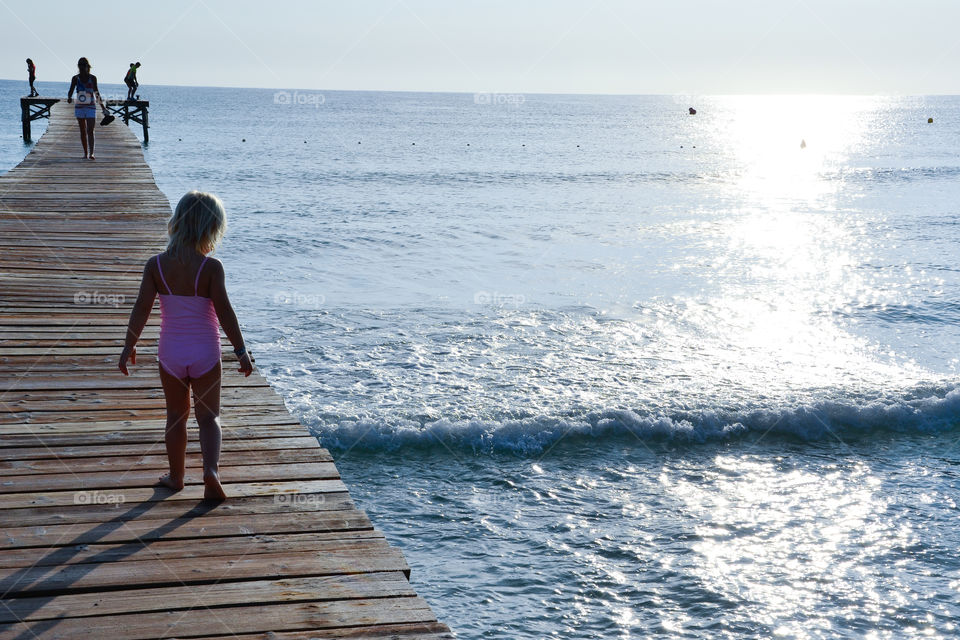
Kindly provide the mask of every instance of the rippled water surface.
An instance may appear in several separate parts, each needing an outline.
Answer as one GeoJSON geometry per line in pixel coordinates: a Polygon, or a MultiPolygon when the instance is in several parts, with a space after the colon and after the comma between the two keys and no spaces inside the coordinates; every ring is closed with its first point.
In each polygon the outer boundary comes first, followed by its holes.
{"type": "MultiPolygon", "coordinates": [[[[219,255],[226,264],[231,293],[260,367],[294,411],[332,450],[356,500],[409,558],[418,590],[464,638],[847,638],[956,637],[960,580],[957,493],[960,486],[958,359],[960,199],[960,99],[949,97],[711,97],[519,96],[507,101],[452,94],[312,92],[144,87],[153,125],[147,159],[172,202],[191,187],[216,191],[227,203],[231,228],[219,255]]],[[[0,83],[4,170],[23,157],[12,83],[0,83]]]]}

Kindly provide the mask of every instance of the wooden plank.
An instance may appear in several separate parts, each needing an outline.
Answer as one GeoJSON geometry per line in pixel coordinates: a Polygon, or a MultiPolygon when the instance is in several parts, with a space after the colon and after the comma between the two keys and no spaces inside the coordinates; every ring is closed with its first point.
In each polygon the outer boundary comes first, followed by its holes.
{"type": "MultiPolygon", "coordinates": [[[[110,502],[96,502],[91,500],[71,505],[50,507],[16,507],[0,512],[0,519],[18,527],[43,527],[55,525],[107,522],[124,522],[139,518],[154,519],[165,517],[180,517],[186,510],[183,502],[167,500],[157,502],[144,512],[130,508],[126,503],[110,502]]],[[[264,495],[232,496],[230,500],[220,504],[211,512],[219,515],[286,514],[293,508],[300,512],[349,510],[355,507],[348,493],[327,491],[314,493],[303,491],[291,497],[281,498],[275,494],[264,495]]]]}
{"type": "MultiPolygon", "coordinates": [[[[0,466],[10,469],[15,462],[30,462],[57,459],[63,461],[78,458],[93,458],[98,459],[117,456],[133,456],[144,454],[145,448],[142,444],[118,444],[102,446],[94,445],[71,445],[61,446],[53,441],[44,446],[0,448],[0,466]]],[[[320,447],[319,442],[311,436],[289,437],[250,439],[224,439],[222,446],[223,456],[232,458],[235,452],[279,450],[308,450],[311,455],[321,456],[320,461],[329,461],[333,459],[326,450],[320,447]]],[[[187,446],[188,455],[200,453],[200,443],[196,440],[189,440],[187,446]]],[[[155,446],[159,446],[163,443],[161,437],[150,442],[155,446]]]]}
{"type": "Polygon", "coordinates": [[[332,549],[359,549],[389,547],[381,531],[372,530],[323,532],[271,535],[255,535],[202,539],[178,540],[161,540],[128,544],[93,544],[6,550],[0,551],[0,568],[19,568],[107,562],[122,562],[136,560],[202,557],[206,556],[266,553],[286,553],[296,551],[309,551],[322,552],[332,549]]]}
{"type": "MultiPolygon", "coordinates": [[[[116,474],[145,470],[164,470],[168,468],[167,455],[158,444],[147,453],[139,456],[108,456],[92,458],[87,457],[68,460],[60,458],[37,460],[0,460],[0,477],[9,476],[23,476],[53,474],[77,474],[95,472],[108,472],[116,474]]],[[[281,463],[300,464],[332,464],[329,455],[321,455],[319,445],[303,449],[281,450],[274,451],[270,457],[264,457],[263,452],[249,449],[235,450],[224,458],[224,467],[236,467],[270,465],[281,463]]],[[[187,468],[199,468],[202,464],[201,452],[187,453],[187,468]]],[[[40,484],[34,486],[39,489],[40,484]]]]}
{"type": "Polygon", "coordinates": [[[414,624],[386,624],[371,626],[325,629],[317,629],[279,633],[272,631],[262,633],[207,636],[207,640],[321,640],[325,639],[346,640],[396,640],[401,638],[405,640],[456,640],[446,625],[435,622],[423,622],[414,624]]]}
{"type": "MultiPolygon", "coordinates": [[[[194,470],[194,476],[188,469],[185,488],[175,494],[163,487],[121,487],[102,490],[98,493],[91,489],[56,491],[34,491],[26,493],[0,493],[0,510],[34,506],[64,506],[87,503],[109,504],[116,502],[124,504],[162,501],[197,501],[203,499],[203,486],[199,478],[199,470],[194,470]]],[[[345,487],[340,480],[328,479],[304,480],[298,479],[289,481],[225,482],[234,497],[257,495],[287,495],[307,493],[346,491],[345,487]]],[[[2,511],[0,513],[0,525],[4,524],[2,511]]]]}
{"type": "MultiPolygon", "coordinates": [[[[1,427],[0,452],[21,447],[48,448],[63,446],[76,446],[117,444],[126,445],[163,443],[163,432],[165,420],[146,421],[136,429],[124,427],[127,421],[92,423],[90,431],[70,431],[59,433],[56,424],[41,424],[27,425],[24,432],[5,432],[1,427]]],[[[242,425],[227,425],[222,432],[224,442],[235,439],[278,438],[303,436],[305,430],[287,416],[262,417],[242,425]]],[[[65,426],[72,427],[74,423],[61,423],[65,426]]],[[[15,425],[21,429],[25,426],[15,425]]]]}
{"type": "Polygon", "coordinates": [[[181,517],[168,517],[152,520],[141,519],[113,521],[94,525],[88,524],[53,525],[40,527],[10,527],[0,532],[0,549],[46,547],[54,543],[61,545],[79,545],[95,543],[140,543],[162,539],[171,540],[241,536],[256,534],[276,534],[299,533],[303,531],[320,531],[331,532],[365,530],[372,529],[372,525],[364,513],[355,509],[336,511],[297,511],[281,518],[274,514],[261,514],[237,516],[225,516],[209,515],[214,507],[194,500],[181,517]]]}
{"type": "Polygon", "coordinates": [[[223,582],[206,585],[202,588],[179,586],[144,588],[109,592],[71,593],[49,597],[28,597],[12,599],[0,608],[0,622],[27,621],[122,614],[131,611],[145,612],[179,610],[194,607],[204,608],[246,604],[253,593],[260,603],[356,599],[361,598],[408,597],[416,595],[401,571],[359,573],[287,578],[277,580],[259,580],[239,582],[223,582]]]}
{"type": "Polygon", "coordinates": [[[221,635],[229,637],[250,633],[271,633],[279,631],[302,631],[320,629],[339,629],[343,627],[434,622],[435,618],[428,604],[419,597],[357,599],[294,603],[274,603],[216,609],[200,608],[159,612],[142,612],[134,614],[73,618],[18,624],[16,629],[28,638],[40,630],[63,640],[98,638],[110,638],[118,640],[137,640],[168,637],[193,638],[221,635]]]}
{"type": "MultiPolygon", "coordinates": [[[[156,469],[128,469],[123,471],[89,472],[62,471],[57,473],[0,476],[0,496],[28,492],[43,493],[57,491],[74,491],[126,489],[132,487],[150,487],[156,485],[159,474],[156,469]]],[[[270,481],[329,479],[340,478],[335,466],[332,462],[319,463],[298,463],[243,465],[234,466],[225,464],[221,466],[221,482],[226,483],[244,483],[270,481]]],[[[186,466],[188,482],[191,476],[199,484],[202,465],[186,466]]]]}
{"type": "MultiPolygon", "coordinates": [[[[183,558],[169,557],[159,561],[154,559],[60,565],[55,567],[37,566],[22,568],[0,569],[0,591],[8,596],[41,595],[78,591],[109,590],[124,586],[148,587],[209,584],[227,580],[233,581],[259,578],[278,579],[286,577],[341,575],[387,571],[408,572],[408,567],[401,553],[386,544],[375,548],[357,549],[327,549],[321,553],[311,550],[282,553],[247,553],[246,549],[234,556],[221,551],[208,556],[183,558]]],[[[254,548],[258,542],[251,540],[246,546],[254,548]]]]}

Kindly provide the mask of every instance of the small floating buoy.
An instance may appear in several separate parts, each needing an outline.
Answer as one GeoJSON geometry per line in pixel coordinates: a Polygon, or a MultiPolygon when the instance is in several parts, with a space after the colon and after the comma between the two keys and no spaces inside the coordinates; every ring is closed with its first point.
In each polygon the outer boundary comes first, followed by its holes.
{"type": "Polygon", "coordinates": [[[412,146],[414,146],[417,144],[414,142],[413,141],[412,146]]]}
{"type": "Polygon", "coordinates": [[[243,137],[242,142],[245,142],[245,138],[244,139],[243,137]]]}
{"type": "Polygon", "coordinates": [[[577,146],[576,144],[577,148],[581,148],[580,147],[579,143],[577,146]]]}
{"type": "Polygon", "coordinates": [[[307,141],[305,140],[302,142],[305,144],[307,144],[307,141]]]}
{"type": "Polygon", "coordinates": [[[692,148],[694,148],[695,150],[696,146],[694,144],[692,148]]]}
{"type": "Polygon", "coordinates": [[[361,141],[358,141],[357,143],[358,145],[361,144],[361,141]]]}
{"type": "Polygon", "coordinates": [[[688,109],[689,115],[696,115],[697,111],[692,107],[691,107],[688,109]]]}
{"type": "Polygon", "coordinates": [[[178,138],[178,141],[182,141],[182,138],[178,138]]]}
{"type": "Polygon", "coordinates": [[[684,149],[683,145],[680,145],[681,150],[683,147],[684,149]]]}
{"type": "Polygon", "coordinates": [[[521,145],[524,147],[527,145],[523,144],[521,145]]]}
{"type": "Polygon", "coordinates": [[[471,143],[466,143],[466,147],[467,145],[469,148],[470,144],[471,143]]]}
{"type": "Polygon", "coordinates": [[[927,121],[929,123],[933,123],[933,121],[934,121],[932,117],[929,117],[927,121]]]}

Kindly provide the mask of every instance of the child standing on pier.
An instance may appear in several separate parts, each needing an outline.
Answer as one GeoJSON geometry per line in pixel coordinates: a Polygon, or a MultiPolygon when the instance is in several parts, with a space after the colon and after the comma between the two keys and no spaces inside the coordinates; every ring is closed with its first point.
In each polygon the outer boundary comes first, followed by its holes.
{"type": "Polygon", "coordinates": [[[224,271],[221,262],[207,256],[221,240],[226,227],[225,211],[219,197],[192,190],[182,198],[168,223],[169,243],[166,251],[149,259],[145,265],[139,293],[130,316],[125,347],[120,355],[119,369],[128,376],[127,362],[136,363],[136,344],[152,309],[155,297],[160,296],[161,326],[158,348],[159,371],[166,401],[167,415],[165,439],[170,471],[160,478],[160,483],[177,492],[184,487],[187,425],[190,409],[190,392],[192,388],[203,462],[204,498],[210,500],[221,500],[226,497],[218,475],[221,440],[220,414],[221,357],[219,327],[223,328],[239,360],[239,371],[248,377],[252,371],[251,359],[245,348],[240,326],[226,292],[224,271]]]}

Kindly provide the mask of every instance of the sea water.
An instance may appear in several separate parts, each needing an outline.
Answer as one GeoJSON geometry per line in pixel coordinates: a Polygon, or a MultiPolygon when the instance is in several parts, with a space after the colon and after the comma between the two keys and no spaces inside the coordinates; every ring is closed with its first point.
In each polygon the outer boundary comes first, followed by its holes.
{"type": "MultiPolygon", "coordinates": [[[[960,99],[953,97],[788,96],[595,96],[401,93],[144,87],[152,123],[147,159],[171,203],[192,187],[214,191],[226,202],[231,226],[221,250],[231,295],[259,369],[331,451],[358,504],[409,558],[414,586],[462,638],[955,638],[959,631],[960,355],[960,268],[956,261],[960,227],[960,99]]],[[[24,156],[15,97],[26,83],[2,82],[0,170],[24,156]]],[[[66,84],[40,84],[41,93],[65,93],[66,84]]]]}

